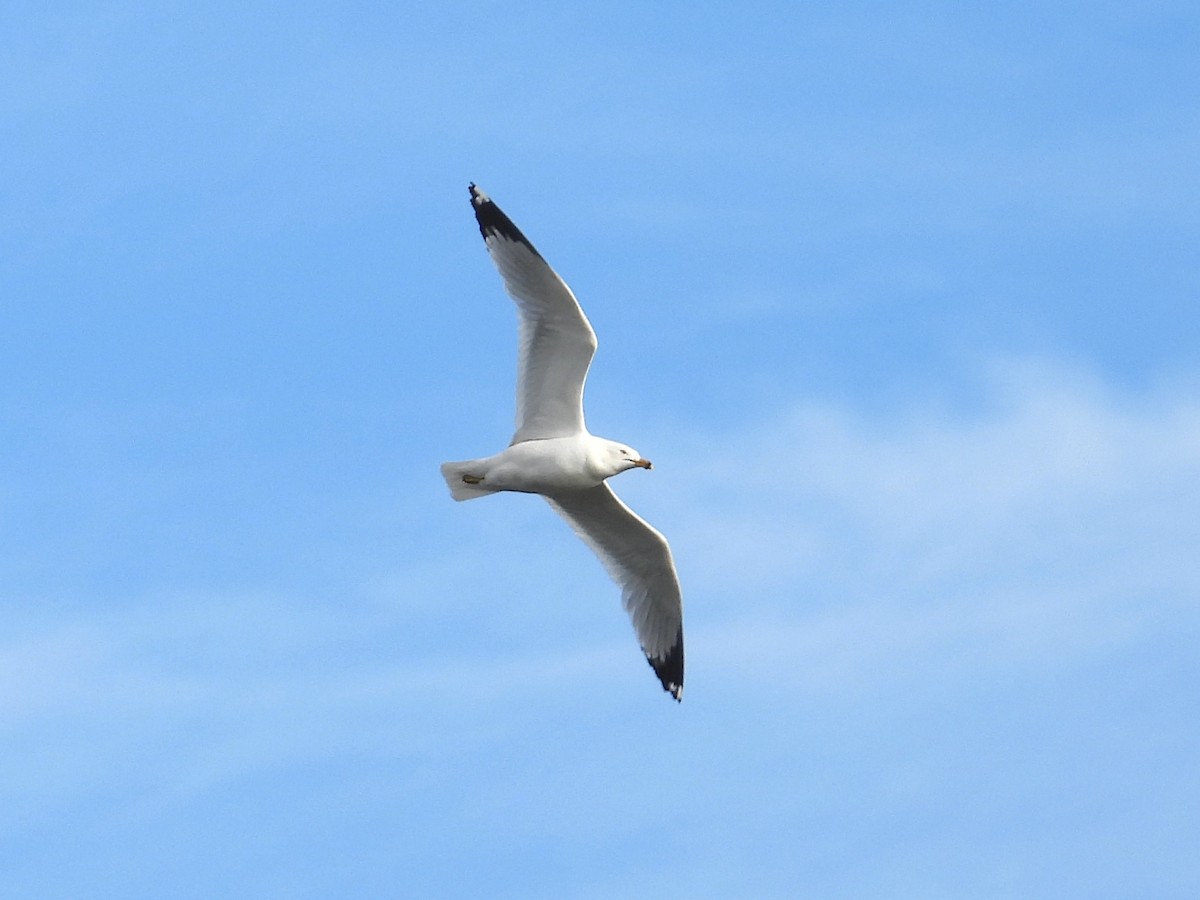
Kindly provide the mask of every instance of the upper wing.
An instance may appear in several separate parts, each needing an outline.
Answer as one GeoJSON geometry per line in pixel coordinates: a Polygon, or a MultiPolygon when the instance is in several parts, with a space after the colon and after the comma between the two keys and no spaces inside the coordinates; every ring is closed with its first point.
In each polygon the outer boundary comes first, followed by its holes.
{"type": "Polygon", "coordinates": [[[605,482],[595,488],[546,497],[550,503],[599,557],[614,580],[621,586],[623,604],[631,618],[641,646],[665,690],[680,701],[683,687],[684,659],[681,592],[669,546],[663,535],[634,513],[620,500],[605,482]]]}
{"type": "Polygon", "coordinates": [[[512,222],[481,190],[470,184],[471,202],[486,246],[503,279],[508,293],[516,301],[520,315],[516,426],[512,444],[527,440],[569,436],[585,431],[582,398],[585,379],[597,345],[595,333],[571,291],[512,222]]]}

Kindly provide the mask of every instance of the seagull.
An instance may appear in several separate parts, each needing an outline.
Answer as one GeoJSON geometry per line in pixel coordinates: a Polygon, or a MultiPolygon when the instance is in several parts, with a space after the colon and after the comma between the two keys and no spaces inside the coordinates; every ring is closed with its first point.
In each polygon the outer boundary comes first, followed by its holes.
{"type": "Polygon", "coordinates": [[[473,183],[468,186],[472,207],[487,249],[517,307],[519,319],[519,350],[515,433],[508,447],[494,456],[442,464],[441,470],[454,500],[463,501],[507,491],[541,494],[593,551],[622,590],[622,600],[646,658],[665,689],[677,702],[682,699],[684,664],[681,591],[670,548],[664,536],[623,503],[608,484],[609,477],[636,468],[651,470],[652,463],[626,444],[594,436],[586,428],[583,407],[584,384],[597,344],[595,333],[571,290],[503,211],[473,183]]]}

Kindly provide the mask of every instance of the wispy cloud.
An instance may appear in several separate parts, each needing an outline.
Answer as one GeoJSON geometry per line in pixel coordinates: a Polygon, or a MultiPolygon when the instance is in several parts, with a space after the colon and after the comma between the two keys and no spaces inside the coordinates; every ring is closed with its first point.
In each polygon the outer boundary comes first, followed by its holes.
{"type": "MultiPolygon", "coordinates": [[[[1194,549],[1200,537],[1200,395],[1186,382],[1130,393],[1071,367],[1011,362],[991,366],[972,405],[922,395],[885,413],[808,400],[725,434],[680,430],[645,435],[665,460],[653,478],[629,479],[621,491],[671,537],[685,582],[689,633],[689,694],[669,721],[602,569],[542,504],[499,498],[455,520],[455,547],[398,563],[395,573],[333,597],[267,592],[158,594],[108,608],[94,604],[48,614],[21,604],[0,648],[0,710],[6,747],[0,831],[14,837],[74,816],[88,833],[144,834],[214,802],[236,803],[244,784],[269,792],[278,779],[304,772],[300,814],[321,822],[372,791],[369,808],[435,800],[432,810],[403,820],[450,833],[487,827],[553,783],[556,840],[616,840],[646,797],[680,806],[706,848],[701,821],[737,792],[740,823],[760,838],[802,815],[774,783],[728,773],[730,752],[745,754],[757,765],[788,757],[802,727],[853,744],[857,730],[950,704],[967,716],[1001,684],[1025,684],[1041,696],[1061,674],[1118,660],[1131,648],[1169,648],[1172,635],[1196,630],[1194,549]],[[648,733],[653,747],[689,741],[683,768],[714,786],[716,800],[691,797],[688,777],[661,780],[658,766],[636,767],[648,733]],[[586,815],[573,805],[580,765],[600,781],[625,766],[638,789],[591,800],[586,815]],[[771,719],[770,747],[715,739],[732,726],[758,729],[771,719]],[[546,718],[574,723],[563,733],[545,734],[546,718]],[[501,767],[511,782],[490,776],[481,758],[501,767]]],[[[855,802],[904,812],[885,773],[877,773],[855,802]]],[[[821,793],[820,776],[789,770],[792,787],[821,793]]],[[[522,839],[545,841],[541,823],[523,819],[522,839]]],[[[936,763],[917,760],[916,777],[931,779],[936,763]]]]}
{"type": "Polygon", "coordinates": [[[1121,391],[1076,368],[1026,361],[1004,361],[988,366],[977,404],[956,408],[941,397],[920,398],[881,415],[807,401],[741,431],[681,440],[691,461],[674,478],[677,489],[665,514],[693,595],[690,611],[698,650],[728,661],[752,659],[812,685],[886,678],[893,662],[934,666],[973,647],[976,656],[1010,661],[1065,656],[1136,638],[1141,630],[1186,615],[1200,582],[1193,558],[1200,533],[1200,395],[1185,383],[1137,393],[1121,391]]]}

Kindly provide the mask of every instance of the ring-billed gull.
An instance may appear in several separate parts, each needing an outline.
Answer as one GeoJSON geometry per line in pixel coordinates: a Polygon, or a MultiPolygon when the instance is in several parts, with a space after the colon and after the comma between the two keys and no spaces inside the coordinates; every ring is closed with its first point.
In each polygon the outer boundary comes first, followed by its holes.
{"type": "Polygon", "coordinates": [[[682,698],[684,662],[681,592],[669,545],[662,535],[627,507],[607,485],[607,478],[633,468],[651,469],[651,463],[627,445],[591,435],[586,429],[582,401],[584,383],[597,345],[595,333],[572,292],[516,226],[481,190],[470,184],[471,203],[486,246],[519,312],[519,352],[515,434],[506,450],[489,457],[442,464],[441,471],[455,500],[468,500],[507,490],[543,495],[597,555],[622,591],[622,599],[645,655],[665,689],[678,701],[682,698]]]}

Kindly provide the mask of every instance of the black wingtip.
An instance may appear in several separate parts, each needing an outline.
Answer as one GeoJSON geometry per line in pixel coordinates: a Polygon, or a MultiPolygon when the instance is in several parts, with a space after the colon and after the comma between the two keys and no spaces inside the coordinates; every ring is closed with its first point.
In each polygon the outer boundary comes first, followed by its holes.
{"type": "Polygon", "coordinates": [[[647,660],[662,684],[663,688],[678,702],[682,701],[684,667],[683,635],[681,626],[674,643],[671,648],[664,657],[659,658],[647,656],[647,660]]]}
{"type": "Polygon", "coordinates": [[[468,184],[471,201],[480,231],[485,241],[490,237],[496,236],[525,245],[534,253],[540,256],[532,244],[517,227],[484,192],[473,183],[468,184]]]}

